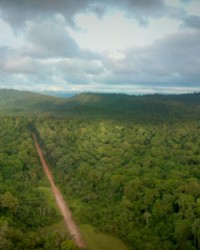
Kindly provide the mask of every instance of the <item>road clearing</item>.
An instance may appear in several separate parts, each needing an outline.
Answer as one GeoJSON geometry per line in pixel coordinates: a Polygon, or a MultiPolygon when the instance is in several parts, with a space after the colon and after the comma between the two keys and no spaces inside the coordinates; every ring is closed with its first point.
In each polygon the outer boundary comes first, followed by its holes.
{"type": "Polygon", "coordinates": [[[72,217],[71,211],[70,210],[67,204],[64,200],[60,191],[57,187],[54,182],[53,176],[46,162],[41,149],[38,142],[36,137],[34,133],[33,136],[35,143],[36,148],[45,173],[51,185],[52,191],[57,204],[60,211],[64,219],[64,221],[68,231],[73,238],[77,246],[81,248],[85,248],[87,246],[86,245],[81,234],[72,217]]]}

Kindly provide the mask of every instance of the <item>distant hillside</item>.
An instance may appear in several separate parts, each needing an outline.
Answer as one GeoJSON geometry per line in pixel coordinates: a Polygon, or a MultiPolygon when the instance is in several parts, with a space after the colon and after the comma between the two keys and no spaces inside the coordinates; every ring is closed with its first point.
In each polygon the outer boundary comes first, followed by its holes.
{"type": "Polygon", "coordinates": [[[76,104],[76,112],[87,114],[87,113],[92,114],[96,116],[103,114],[108,117],[113,117],[113,116],[124,119],[129,119],[137,121],[147,120],[156,121],[163,121],[170,120],[177,121],[181,119],[191,119],[200,120],[200,93],[177,95],[159,95],[157,94],[153,95],[137,96],[121,94],[80,94],[70,99],[76,104]]]}
{"type": "Polygon", "coordinates": [[[7,90],[4,89],[0,91],[0,114],[13,115],[47,115],[56,116],[54,115],[64,116],[68,115],[73,116],[93,118],[122,119],[127,119],[137,121],[156,121],[154,122],[163,121],[176,121],[188,119],[200,120],[200,93],[177,95],[162,95],[154,94],[156,95],[135,96],[120,94],[100,94],[88,93],[80,94],[70,98],[59,98],[25,91],[7,90]]]}
{"type": "Polygon", "coordinates": [[[24,114],[37,114],[45,112],[46,113],[51,113],[53,109],[54,110],[55,110],[57,106],[61,101],[59,98],[54,97],[35,93],[24,91],[2,89],[1,91],[0,89],[0,113],[5,114],[17,114],[15,115],[24,114]]]}

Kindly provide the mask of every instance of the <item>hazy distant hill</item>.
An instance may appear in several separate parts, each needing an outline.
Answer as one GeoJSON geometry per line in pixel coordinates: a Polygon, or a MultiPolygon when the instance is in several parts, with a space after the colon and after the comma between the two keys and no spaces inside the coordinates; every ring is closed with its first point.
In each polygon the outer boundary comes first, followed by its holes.
{"type": "Polygon", "coordinates": [[[96,113],[103,114],[108,117],[113,115],[117,117],[129,119],[133,119],[137,121],[145,120],[158,121],[166,120],[193,119],[200,119],[200,93],[179,95],[162,95],[154,94],[156,95],[134,96],[122,94],[92,94],[80,94],[70,99],[77,104],[79,104],[76,109],[76,112],[88,113],[95,115],[96,113]]]}
{"type": "Polygon", "coordinates": [[[177,95],[162,95],[154,94],[156,95],[135,96],[120,94],[97,94],[89,93],[79,94],[70,98],[59,98],[25,91],[7,90],[0,90],[0,113],[10,115],[56,115],[63,116],[67,115],[84,117],[107,118],[128,119],[138,121],[164,121],[169,120],[192,119],[200,119],[200,93],[177,95]]]}
{"type": "Polygon", "coordinates": [[[48,113],[55,109],[56,109],[57,104],[61,102],[62,101],[58,98],[54,97],[35,93],[24,91],[2,89],[1,91],[0,89],[0,112],[6,114],[37,114],[43,112],[48,113]]]}

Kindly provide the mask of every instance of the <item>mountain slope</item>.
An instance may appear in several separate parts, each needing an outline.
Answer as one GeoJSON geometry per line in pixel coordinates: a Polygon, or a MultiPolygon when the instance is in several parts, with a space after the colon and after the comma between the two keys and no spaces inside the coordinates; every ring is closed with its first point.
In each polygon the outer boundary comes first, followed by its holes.
{"type": "Polygon", "coordinates": [[[122,94],[81,94],[76,96],[70,99],[76,104],[76,112],[81,114],[86,113],[92,114],[95,116],[102,114],[107,117],[112,116],[124,119],[132,119],[137,121],[146,120],[156,121],[163,120],[195,119],[195,120],[200,118],[200,93],[195,94],[175,95],[157,95],[133,96],[122,94]]]}
{"type": "Polygon", "coordinates": [[[53,97],[35,93],[24,91],[2,89],[1,91],[0,89],[0,113],[7,114],[37,114],[43,112],[47,113],[52,112],[52,110],[56,109],[57,104],[60,103],[60,99],[58,98],[53,97]]]}
{"type": "Polygon", "coordinates": [[[199,120],[200,116],[200,93],[177,95],[159,95],[133,96],[122,94],[100,94],[88,93],[80,94],[70,98],[58,98],[30,92],[23,91],[9,90],[0,90],[0,114],[15,115],[38,115],[67,116],[65,115],[84,117],[116,119],[128,119],[136,121],[149,121],[153,122],[164,121],[174,121],[192,119],[199,120]]]}

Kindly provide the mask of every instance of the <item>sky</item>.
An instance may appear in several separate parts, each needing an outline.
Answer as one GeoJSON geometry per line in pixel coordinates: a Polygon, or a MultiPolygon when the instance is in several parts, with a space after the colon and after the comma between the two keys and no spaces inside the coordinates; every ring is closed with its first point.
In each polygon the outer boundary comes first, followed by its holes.
{"type": "Polygon", "coordinates": [[[176,94],[183,93],[200,92],[200,0],[61,0],[0,0],[0,88],[36,91],[95,92],[109,92],[135,94],[170,93],[176,94]]]}

